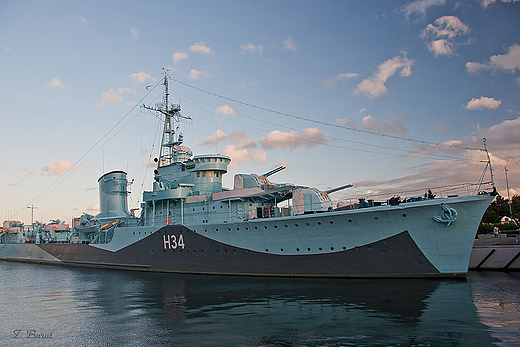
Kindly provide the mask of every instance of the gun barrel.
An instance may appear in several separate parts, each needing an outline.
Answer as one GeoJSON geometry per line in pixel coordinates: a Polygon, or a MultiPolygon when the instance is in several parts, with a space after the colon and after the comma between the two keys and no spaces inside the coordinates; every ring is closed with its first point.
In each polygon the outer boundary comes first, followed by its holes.
{"type": "Polygon", "coordinates": [[[281,171],[286,168],[286,167],[282,165],[283,166],[280,166],[266,173],[260,176],[266,177],[270,176],[280,171],[281,171]]]}
{"type": "Polygon", "coordinates": [[[352,187],[354,185],[350,184],[346,184],[348,185],[345,185],[335,188],[327,190],[326,191],[327,195],[328,194],[341,190],[352,187]]]}

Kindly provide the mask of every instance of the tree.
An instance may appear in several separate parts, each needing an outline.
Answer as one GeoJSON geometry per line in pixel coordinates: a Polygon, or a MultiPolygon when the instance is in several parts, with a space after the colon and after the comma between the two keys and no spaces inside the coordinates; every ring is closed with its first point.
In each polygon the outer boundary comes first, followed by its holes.
{"type": "MultiPolygon", "coordinates": [[[[504,202],[509,209],[509,199],[503,199],[503,203],[498,196],[490,205],[486,211],[482,220],[482,223],[499,223],[504,216],[510,217],[509,210],[504,206],[504,202]]],[[[511,198],[513,214],[516,219],[520,217],[520,195],[516,195],[511,198]]]]}

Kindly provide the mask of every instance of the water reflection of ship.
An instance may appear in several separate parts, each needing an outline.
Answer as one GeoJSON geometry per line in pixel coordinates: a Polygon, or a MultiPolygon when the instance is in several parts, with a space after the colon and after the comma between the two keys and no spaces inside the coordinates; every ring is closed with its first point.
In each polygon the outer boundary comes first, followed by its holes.
{"type": "Polygon", "coordinates": [[[211,342],[217,332],[231,341],[240,336],[249,341],[246,345],[283,345],[304,344],[314,345],[323,339],[330,345],[363,343],[387,345],[455,345],[466,346],[489,345],[497,341],[490,336],[485,326],[480,323],[470,294],[468,285],[466,281],[408,280],[384,280],[269,279],[215,276],[209,282],[205,276],[140,273],[123,273],[111,272],[95,273],[103,278],[98,293],[103,293],[90,298],[90,305],[101,307],[109,314],[116,314],[124,307],[135,307],[144,318],[156,317],[164,325],[164,318],[186,345],[203,345],[211,342]],[[118,289],[128,285],[134,290],[129,296],[121,295],[118,289]],[[112,292],[109,300],[103,295],[112,292]]]}

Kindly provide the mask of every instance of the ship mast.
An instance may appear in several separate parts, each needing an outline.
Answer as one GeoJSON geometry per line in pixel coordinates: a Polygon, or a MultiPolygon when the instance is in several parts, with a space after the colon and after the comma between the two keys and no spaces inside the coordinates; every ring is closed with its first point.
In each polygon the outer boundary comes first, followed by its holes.
{"type": "Polygon", "coordinates": [[[143,104],[142,108],[155,115],[161,114],[164,115],[164,125],[159,157],[157,161],[157,168],[175,163],[177,150],[175,147],[180,146],[183,142],[183,137],[181,133],[178,134],[177,140],[175,140],[175,134],[177,129],[176,124],[182,121],[191,122],[191,118],[180,113],[181,109],[179,104],[169,104],[168,73],[169,69],[164,69],[164,80],[162,84],[164,85],[164,92],[163,103],[156,104],[155,107],[150,107],[143,104]]]}

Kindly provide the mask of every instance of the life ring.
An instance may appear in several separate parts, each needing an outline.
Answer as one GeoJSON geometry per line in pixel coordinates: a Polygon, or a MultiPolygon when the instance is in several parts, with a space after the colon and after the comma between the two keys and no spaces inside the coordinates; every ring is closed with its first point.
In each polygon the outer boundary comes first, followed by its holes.
{"type": "Polygon", "coordinates": [[[56,231],[57,229],[56,225],[55,227],[54,225],[52,228],[53,231],[56,231]]]}
{"type": "Polygon", "coordinates": [[[165,224],[168,225],[170,224],[170,219],[168,218],[165,219],[165,224]]]}
{"type": "Polygon", "coordinates": [[[69,226],[68,227],[67,225],[66,230],[69,231],[69,226]]]}

